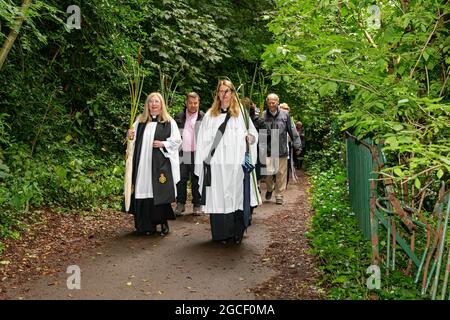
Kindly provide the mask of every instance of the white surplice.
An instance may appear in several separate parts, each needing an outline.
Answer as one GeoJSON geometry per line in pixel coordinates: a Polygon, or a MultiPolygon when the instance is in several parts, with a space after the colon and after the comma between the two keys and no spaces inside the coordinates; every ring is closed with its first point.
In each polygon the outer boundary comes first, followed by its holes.
{"type": "MultiPolygon", "coordinates": [[[[255,166],[257,158],[257,144],[258,134],[251,120],[249,118],[249,129],[247,133],[243,116],[240,112],[238,118],[231,116],[227,124],[224,135],[218,145],[211,161],[211,186],[206,186],[206,205],[202,206],[202,211],[211,214],[223,214],[235,212],[237,210],[243,210],[243,203],[244,191],[243,186],[244,172],[242,166],[245,160],[246,144],[245,138],[248,132],[256,138],[255,142],[250,145],[251,162],[255,166]]],[[[219,127],[225,120],[226,114],[222,113],[216,117],[212,117],[209,110],[205,115],[201,123],[197,138],[197,143],[195,161],[195,173],[199,178],[199,192],[202,193],[203,189],[203,162],[207,157],[211,149],[212,144],[219,127]]],[[[257,188],[254,170],[251,175],[251,179],[250,183],[251,187],[251,206],[255,206],[261,204],[261,197],[257,188]]]]}
{"type": "MultiPolygon", "coordinates": [[[[170,121],[171,129],[171,135],[166,141],[162,141],[167,151],[166,153],[163,148],[153,148],[153,143],[157,122],[148,122],[145,126],[142,143],[139,165],[135,185],[135,198],[140,199],[153,198],[152,173],[152,152],[162,152],[166,158],[170,158],[173,181],[175,192],[175,197],[177,194],[176,184],[180,181],[180,174],[179,155],[178,150],[182,142],[180,133],[177,124],[172,118],[170,121]]],[[[139,122],[139,121],[137,121],[132,125],[136,134],[139,122]]],[[[133,143],[134,143],[136,139],[132,139],[133,143]]]]}

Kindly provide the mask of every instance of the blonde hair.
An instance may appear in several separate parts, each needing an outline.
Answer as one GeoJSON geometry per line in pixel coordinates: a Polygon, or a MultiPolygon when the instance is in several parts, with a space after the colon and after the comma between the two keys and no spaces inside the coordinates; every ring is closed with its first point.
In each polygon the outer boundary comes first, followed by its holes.
{"type": "Polygon", "coordinates": [[[287,103],[282,103],[279,105],[281,109],[288,111],[290,111],[290,108],[287,103]]]}
{"type": "Polygon", "coordinates": [[[240,112],[239,106],[239,102],[238,102],[235,88],[231,81],[227,80],[219,80],[216,90],[215,95],[214,101],[212,105],[208,111],[210,112],[211,116],[215,117],[220,115],[221,113],[221,102],[219,98],[219,90],[221,85],[224,85],[228,87],[231,91],[231,95],[232,95],[230,104],[229,108],[231,116],[236,117],[238,117],[240,112]]]}
{"type": "Polygon", "coordinates": [[[158,122],[171,122],[169,121],[173,119],[172,118],[168,112],[167,109],[165,102],[161,94],[157,92],[151,92],[147,97],[145,102],[144,109],[143,113],[139,115],[139,120],[141,123],[145,123],[149,121],[150,121],[151,116],[149,110],[149,105],[151,98],[156,97],[160,100],[161,104],[161,109],[162,109],[160,114],[158,117],[158,122]]]}

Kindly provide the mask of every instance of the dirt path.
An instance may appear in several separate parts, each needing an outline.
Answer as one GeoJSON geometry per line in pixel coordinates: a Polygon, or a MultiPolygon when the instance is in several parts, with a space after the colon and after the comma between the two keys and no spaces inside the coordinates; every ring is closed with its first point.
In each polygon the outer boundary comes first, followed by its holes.
{"type": "MultiPolygon", "coordinates": [[[[97,248],[84,250],[81,255],[66,259],[54,275],[41,276],[39,279],[26,282],[14,289],[7,288],[3,298],[11,299],[207,299],[320,299],[320,290],[313,285],[317,275],[313,257],[309,256],[307,252],[308,246],[304,235],[311,215],[307,202],[306,181],[304,175],[298,185],[291,184],[285,194],[285,206],[275,205],[274,200],[266,202],[255,210],[253,221],[241,245],[215,243],[210,240],[209,216],[205,215],[198,217],[187,215],[170,222],[171,231],[168,236],[134,236],[130,221],[127,229],[97,248]],[[81,290],[68,290],[66,281],[69,276],[65,271],[68,265],[78,265],[81,270],[81,290]]],[[[187,212],[192,208],[187,205],[187,212]]]]}

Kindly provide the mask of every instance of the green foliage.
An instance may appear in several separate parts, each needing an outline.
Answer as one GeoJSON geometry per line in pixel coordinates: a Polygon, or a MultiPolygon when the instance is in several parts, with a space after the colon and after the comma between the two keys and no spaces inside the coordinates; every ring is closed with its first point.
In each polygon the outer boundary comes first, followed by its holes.
{"type": "MultiPolygon", "coordinates": [[[[308,123],[303,118],[314,123],[310,128],[327,127],[338,119],[342,130],[350,130],[359,138],[370,136],[377,142],[386,144],[385,150],[391,169],[385,172],[396,178],[392,171],[402,172],[402,178],[417,179],[424,185],[429,179],[440,179],[448,183],[450,176],[449,158],[450,124],[449,119],[450,111],[448,86],[449,70],[448,52],[450,48],[448,21],[449,8],[444,1],[431,2],[423,0],[407,1],[403,8],[398,2],[386,1],[375,1],[381,13],[381,23],[373,23],[377,18],[368,12],[374,1],[295,1],[279,0],[277,4],[277,13],[268,26],[274,35],[274,43],[268,46],[263,56],[265,67],[272,72],[273,83],[302,109],[299,113],[308,132],[308,123]],[[329,118],[321,122],[313,117],[318,114],[329,118]]],[[[317,135],[312,141],[321,140],[317,135]]]]}
{"type": "MultiPolygon", "coordinates": [[[[370,244],[364,237],[357,224],[357,220],[349,205],[346,173],[341,161],[334,160],[330,155],[330,150],[323,150],[319,152],[311,152],[307,155],[308,171],[311,177],[312,188],[310,190],[312,197],[312,205],[315,211],[311,229],[307,235],[312,246],[312,252],[317,255],[320,261],[321,276],[320,285],[326,288],[330,299],[420,299],[421,297],[411,278],[400,272],[391,273],[389,277],[385,275],[385,271],[382,267],[381,286],[380,290],[372,290],[367,289],[366,281],[369,276],[365,271],[371,264],[371,249],[370,244]]],[[[331,150],[331,154],[335,154],[336,150],[331,150]]],[[[341,144],[338,149],[343,149],[341,144]]]]}
{"type": "Polygon", "coordinates": [[[11,175],[15,176],[15,179],[10,179],[2,185],[0,203],[2,207],[20,212],[27,212],[30,207],[48,206],[53,208],[60,207],[71,209],[87,209],[99,207],[104,208],[111,206],[120,209],[120,201],[117,197],[121,194],[123,179],[123,160],[113,155],[104,159],[97,158],[93,155],[91,150],[82,149],[74,150],[67,145],[60,144],[51,146],[47,155],[42,154],[32,157],[25,145],[15,145],[5,151],[12,161],[10,165],[11,175]]]}
{"type": "MultiPolygon", "coordinates": [[[[237,71],[252,75],[265,45],[269,42],[271,36],[260,17],[275,6],[272,0],[246,1],[216,0],[205,2],[185,0],[142,0],[120,1],[116,0],[80,1],[39,1],[33,1],[17,38],[0,73],[0,237],[17,236],[16,232],[23,230],[23,223],[35,208],[48,207],[54,210],[74,210],[98,208],[119,208],[123,190],[124,142],[130,115],[130,95],[123,67],[131,59],[137,59],[138,48],[142,48],[140,62],[145,79],[137,113],[141,113],[145,96],[152,91],[168,92],[170,112],[173,116],[184,108],[184,97],[187,92],[195,90],[201,95],[202,110],[209,107],[218,76],[233,76],[237,71]],[[78,5],[81,10],[81,29],[69,30],[66,25],[68,5],[78,5]]],[[[20,10],[21,1],[0,0],[0,47],[8,35],[20,10]]]]}

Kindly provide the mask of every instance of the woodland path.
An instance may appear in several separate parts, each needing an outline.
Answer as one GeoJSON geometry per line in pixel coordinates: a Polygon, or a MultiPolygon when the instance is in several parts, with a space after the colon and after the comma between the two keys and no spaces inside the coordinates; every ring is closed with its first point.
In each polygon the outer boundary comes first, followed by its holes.
{"type": "MultiPolygon", "coordinates": [[[[2,299],[199,299],[320,299],[323,290],[316,288],[317,269],[314,257],[307,253],[309,249],[305,235],[312,213],[308,205],[307,182],[303,172],[299,172],[300,180],[297,184],[291,183],[286,191],[284,205],[276,205],[273,198],[256,209],[250,226],[241,245],[216,243],[211,241],[208,215],[196,216],[189,215],[193,207],[187,204],[185,215],[170,223],[170,235],[134,236],[132,217],[117,213],[123,226],[114,236],[103,237],[96,246],[81,245],[72,256],[65,250],[50,254],[47,260],[58,261],[52,270],[20,282],[20,273],[15,274],[16,283],[7,279],[0,283],[3,292],[2,299]],[[70,275],[66,272],[68,265],[78,265],[81,270],[81,290],[68,290],[67,279],[70,275]]],[[[65,237],[65,244],[69,245],[74,241],[65,237]]],[[[15,261],[10,261],[9,267],[12,272],[15,261]]],[[[45,269],[45,264],[38,269],[45,269]]]]}

